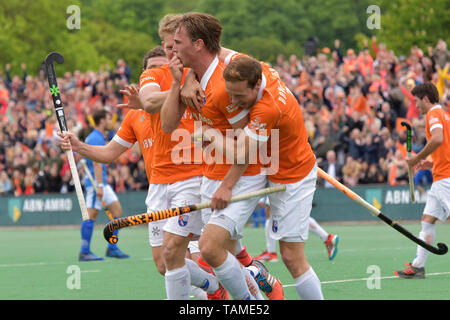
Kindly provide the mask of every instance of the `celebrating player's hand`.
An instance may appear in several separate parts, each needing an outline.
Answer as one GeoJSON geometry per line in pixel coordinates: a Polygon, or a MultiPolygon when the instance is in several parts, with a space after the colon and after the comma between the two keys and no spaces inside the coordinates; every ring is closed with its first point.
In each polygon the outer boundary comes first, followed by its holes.
{"type": "Polygon", "coordinates": [[[75,135],[71,132],[67,132],[61,133],[63,132],[58,132],[57,134],[61,139],[59,142],[60,147],[65,151],[72,150],[76,153],[78,149],[81,145],[81,143],[75,135]]]}
{"type": "Polygon", "coordinates": [[[408,157],[405,159],[408,165],[412,167],[415,167],[421,160],[416,156],[418,155],[410,155],[412,156],[408,157]]]}
{"type": "Polygon", "coordinates": [[[201,112],[201,109],[205,100],[205,96],[200,84],[195,77],[194,73],[191,71],[189,71],[186,76],[183,86],[180,93],[180,97],[183,104],[194,108],[201,112]]]}
{"type": "Polygon", "coordinates": [[[216,209],[220,210],[226,208],[232,196],[232,189],[228,188],[222,184],[219,187],[214,194],[211,200],[211,210],[213,211],[216,209]]]}
{"type": "Polygon", "coordinates": [[[181,61],[175,53],[168,65],[169,65],[172,75],[174,83],[181,84],[183,73],[184,68],[182,63],[181,61]]]}
{"type": "Polygon", "coordinates": [[[134,109],[143,109],[143,106],[140,100],[139,96],[139,92],[137,88],[133,85],[128,86],[128,85],[122,90],[120,90],[120,93],[124,94],[128,99],[128,103],[120,104],[117,105],[117,107],[122,107],[134,109]]]}

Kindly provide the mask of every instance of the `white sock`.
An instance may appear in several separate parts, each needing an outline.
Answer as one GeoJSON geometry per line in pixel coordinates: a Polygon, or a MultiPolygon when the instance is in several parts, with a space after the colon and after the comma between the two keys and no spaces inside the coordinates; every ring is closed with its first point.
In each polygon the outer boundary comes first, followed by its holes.
{"type": "Polygon", "coordinates": [[[315,234],[320,237],[320,239],[324,242],[328,239],[329,233],[324,230],[317,222],[314,218],[310,217],[309,220],[309,230],[315,234]]]}
{"type": "MultiPolygon", "coordinates": [[[[422,225],[422,229],[420,233],[419,234],[419,238],[425,242],[431,245],[433,245],[435,238],[435,228],[436,230],[435,224],[433,224],[422,221],[421,223],[422,225]]],[[[412,266],[419,268],[424,268],[427,259],[429,254],[429,251],[424,248],[418,245],[417,249],[416,256],[412,263],[412,266]]]]}
{"type": "Polygon", "coordinates": [[[266,246],[267,252],[271,253],[275,253],[276,251],[276,240],[270,237],[271,219],[267,219],[265,223],[265,228],[266,246]]]}
{"type": "Polygon", "coordinates": [[[191,294],[198,300],[208,300],[207,295],[207,293],[203,290],[198,287],[194,286],[191,286],[191,294]]]}
{"type": "Polygon", "coordinates": [[[241,268],[242,272],[246,280],[247,285],[249,290],[251,294],[254,298],[256,300],[265,300],[261,293],[260,292],[259,287],[251,273],[247,268],[241,268]]]}
{"type": "Polygon", "coordinates": [[[165,274],[165,281],[167,297],[170,300],[189,300],[190,287],[191,285],[190,275],[188,267],[185,264],[183,267],[171,270],[167,270],[165,274]]]}
{"type": "Polygon", "coordinates": [[[252,296],[249,291],[247,285],[244,275],[242,274],[240,264],[236,258],[232,254],[228,252],[227,258],[223,264],[217,268],[213,268],[215,274],[217,278],[224,287],[234,299],[243,300],[250,300],[252,296]]]}
{"type": "Polygon", "coordinates": [[[324,298],[321,289],[321,284],[319,279],[312,268],[312,267],[306,272],[295,279],[294,278],[295,283],[295,287],[300,298],[304,300],[323,300],[324,298]]]}
{"type": "Polygon", "coordinates": [[[213,275],[207,272],[202,269],[193,261],[189,259],[185,259],[186,265],[188,268],[190,274],[191,284],[192,285],[210,293],[213,293],[217,291],[219,287],[218,279],[213,275]]]}

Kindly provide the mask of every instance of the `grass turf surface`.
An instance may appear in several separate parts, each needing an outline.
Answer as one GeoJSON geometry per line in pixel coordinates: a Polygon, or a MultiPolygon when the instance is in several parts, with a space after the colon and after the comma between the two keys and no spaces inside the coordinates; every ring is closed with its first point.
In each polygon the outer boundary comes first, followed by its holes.
{"type": "MultiPolygon", "coordinates": [[[[157,272],[152,259],[146,227],[140,226],[120,230],[119,245],[120,249],[130,255],[130,259],[120,260],[108,258],[104,261],[92,262],[78,262],[78,255],[80,244],[80,231],[78,227],[31,228],[27,229],[6,228],[0,229],[0,299],[5,300],[15,299],[66,300],[95,299],[106,300],[123,299],[142,300],[140,299],[160,300],[166,298],[163,277],[157,272]],[[73,264],[81,269],[80,289],[68,289],[67,282],[72,274],[67,270],[73,264]]],[[[340,300],[450,300],[450,254],[439,256],[430,253],[425,269],[427,274],[426,279],[407,280],[398,278],[393,275],[394,270],[404,268],[403,263],[413,261],[417,245],[384,224],[357,225],[333,225],[324,223],[323,226],[328,232],[340,235],[338,254],[332,262],[328,260],[325,247],[318,237],[311,233],[306,246],[307,257],[322,283],[322,289],[325,299],[340,300]],[[377,276],[369,266],[380,271],[378,280],[372,277],[377,276]]],[[[291,277],[281,261],[265,263],[271,272],[283,282],[286,300],[298,299],[291,277]]],[[[243,241],[251,255],[256,256],[265,248],[264,229],[247,227],[243,241]]],[[[104,256],[107,244],[102,235],[102,226],[98,226],[94,232],[91,248],[96,255],[104,256]]],[[[450,243],[450,224],[437,223],[436,242],[450,243]]],[[[417,236],[420,230],[420,223],[401,224],[417,236]]]]}

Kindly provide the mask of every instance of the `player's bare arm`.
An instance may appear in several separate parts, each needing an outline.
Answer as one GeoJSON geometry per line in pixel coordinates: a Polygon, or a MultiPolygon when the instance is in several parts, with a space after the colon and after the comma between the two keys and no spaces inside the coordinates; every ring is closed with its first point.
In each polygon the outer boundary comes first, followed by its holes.
{"type": "Polygon", "coordinates": [[[140,92],[135,86],[126,86],[126,89],[119,91],[128,97],[128,103],[122,104],[117,105],[117,107],[122,107],[134,109],[142,109],[148,113],[152,114],[159,113],[164,102],[167,97],[168,92],[162,92],[158,86],[151,86],[143,88],[140,92]]]}
{"type": "MultiPolygon", "coordinates": [[[[237,161],[237,156],[233,160],[233,164],[224,178],[219,187],[214,194],[211,200],[211,209],[224,209],[228,204],[232,195],[232,190],[243,174],[248,169],[249,162],[242,161],[237,161]]],[[[219,152],[224,152],[225,156],[229,151],[233,155],[233,150],[227,150],[227,144],[234,146],[234,139],[223,137],[219,130],[213,130],[215,137],[210,137],[214,148],[219,152]]],[[[247,116],[232,125],[234,130],[242,131],[241,129],[247,125],[249,117],[247,116]]],[[[242,153],[241,151],[236,153],[242,153]]]]}
{"type": "Polygon", "coordinates": [[[61,148],[65,151],[71,149],[76,152],[91,160],[102,163],[108,163],[112,162],[118,158],[121,154],[127,150],[127,148],[112,140],[108,144],[104,146],[94,145],[90,145],[82,142],[71,132],[66,132],[64,133],[58,132],[58,134],[61,139],[59,143],[61,148]]]}
{"type": "Polygon", "coordinates": [[[444,140],[443,129],[441,128],[434,128],[431,133],[431,137],[423,149],[417,154],[407,158],[406,160],[408,164],[409,165],[413,167],[417,165],[422,160],[424,160],[440,146],[444,140]]]}
{"type": "Polygon", "coordinates": [[[185,105],[181,103],[180,96],[181,88],[181,81],[183,73],[183,66],[179,58],[175,54],[169,63],[169,65],[173,79],[171,88],[168,92],[168,95],[161,109],[161,124],[162,128],[166,133],[170,133],[174,131],[178,126],[184,114],[186,107],[185,105]]]}

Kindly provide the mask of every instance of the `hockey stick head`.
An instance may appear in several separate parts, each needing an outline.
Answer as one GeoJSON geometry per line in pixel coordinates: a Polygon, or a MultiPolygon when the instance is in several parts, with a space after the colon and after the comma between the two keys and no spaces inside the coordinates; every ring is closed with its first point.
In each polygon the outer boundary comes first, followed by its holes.
{"type": "Polygon", "coordinates": [[[404,121],[403,122],[402,120],[401,125],[406,127],[408,129],[406,130],[411,130],[411,126],[408,122],[404,121]]]}
{"type": "Polygon", "coordinates": [[[44,62],[46,65],[51,64],[56,61],[59,65],[60,64],[64,63],[64,57],[58,52],[52,52],[48,54],[45,59],[44,62]]]}
{"type": "Polygon", "coordinates": [[[404,121],[402,121],[401,124],[402,126],[406,127],[407,135],[407,151],[410,152],[411,152],[411,133],[412,131],[411,126],[408,122],[404,121]]]}
{"type": "Polygon", "coordinates": [[[448,247],[443,243],[438,243],[437,245],[438,249],[436,253],[435,251],[435,254],[442,255],[446,254],[448,251],[448,247]]]}

